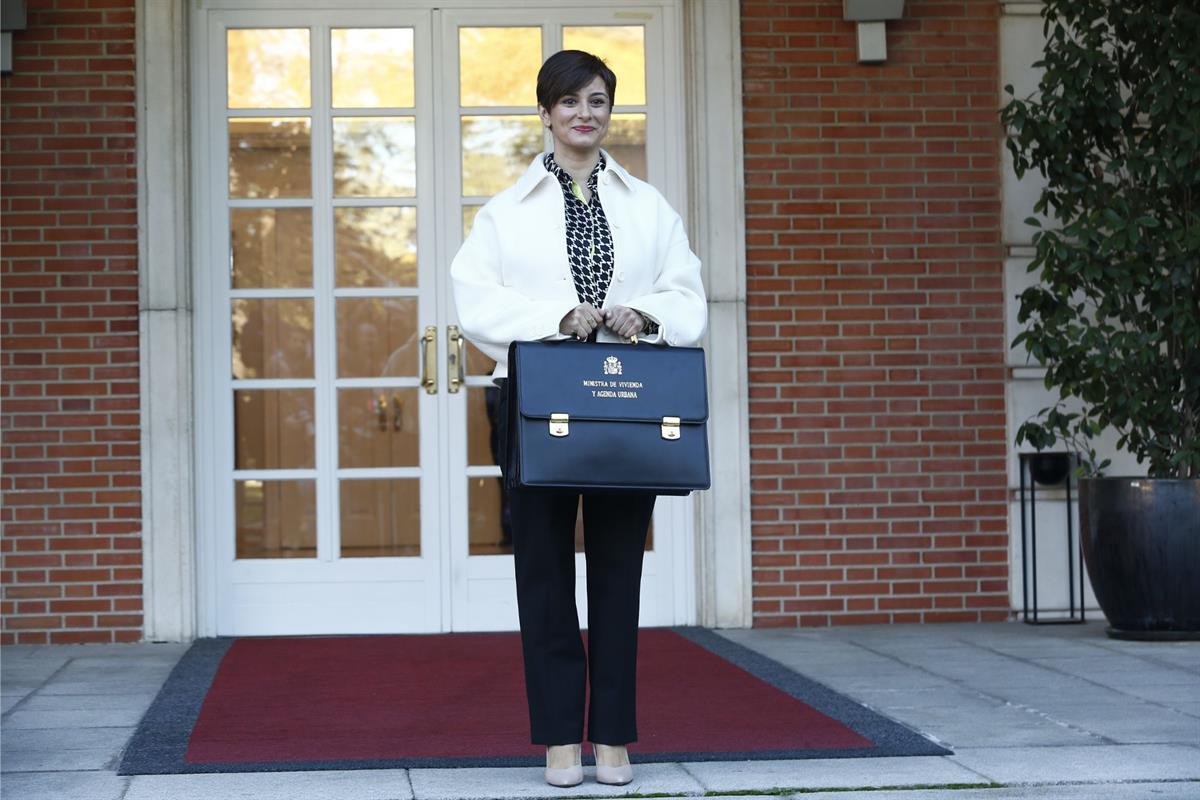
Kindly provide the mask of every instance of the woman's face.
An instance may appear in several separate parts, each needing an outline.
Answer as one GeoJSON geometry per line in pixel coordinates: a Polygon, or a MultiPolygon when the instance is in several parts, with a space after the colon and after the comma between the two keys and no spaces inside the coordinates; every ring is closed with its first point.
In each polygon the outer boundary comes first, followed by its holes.
{"type": "Polygon", "coordinates": [[[569,151],[581,156],[597,151],[607,132],[611,115],[611,99],[602,78],[595,76],[592,81],[575,93],[566,95],[559,99],[550,110],[538,107],[544,125],[550,128],[555,144],[555,151],[569,151]]]}

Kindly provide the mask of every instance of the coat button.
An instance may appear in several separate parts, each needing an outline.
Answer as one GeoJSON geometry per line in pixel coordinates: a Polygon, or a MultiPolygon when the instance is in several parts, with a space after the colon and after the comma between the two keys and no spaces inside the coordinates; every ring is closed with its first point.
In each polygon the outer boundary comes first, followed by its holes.
{"type": "Polygon", "coordinates": [[[625,277],[625,273],[622,269],[621,271],[618,271],[617,276],[618,281],[624,281],[625,277]]]}

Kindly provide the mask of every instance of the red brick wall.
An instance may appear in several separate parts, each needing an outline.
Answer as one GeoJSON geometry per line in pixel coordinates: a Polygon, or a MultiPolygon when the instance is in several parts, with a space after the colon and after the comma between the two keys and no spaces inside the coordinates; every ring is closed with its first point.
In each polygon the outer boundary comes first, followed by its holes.
{"type": "Polygon", "coordinates": [[[3,643],[25,643],[138,640],[142,625],[135,124],[134,0],[31,0],[28,29],[14,34],[14,72],[2,78],[0,240],[3,251],[0,376],[2,380],[2,521],[3,643]]]}
{"type": "Polygon", "coordinates": [[[1007,616],[1006,439],[998,104],[998,3],[993,0],[950,2],[908,0],[903,21],[888,23],[888,63],[879,66],[856,63],[854,27],[841,19],[841,0],[742,0],[748,279],[754,619],[757,626],[994,620],[1007,616]]]}

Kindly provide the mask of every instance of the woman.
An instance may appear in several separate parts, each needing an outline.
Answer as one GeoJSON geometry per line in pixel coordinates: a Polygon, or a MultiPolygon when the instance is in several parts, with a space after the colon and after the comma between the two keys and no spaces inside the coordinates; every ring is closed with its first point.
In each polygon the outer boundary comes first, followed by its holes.
{"type": "MultiPolygon", "coordinates": [[[[450,270],[463,333],[497,363],[492,379],[502,387],[507,373],[507,348],[512,341],[572,338],[691,345],[698,343],[707,321],[699,261],[690,249],[678,214],[653,187],[631,176],[600,147],[610,123],[617,77],[598,57],[579,51],[560,51],[545,62],[536,80],[539,113],[554,142],[553,152],[540,154],[517,182],[482,207],[450,270]]],[[[591,698],[587,734],[595,749],[598,782],[621,785],[633,780],[625,745],[636,740],[635,690],[639,592],[643,552],[655,498],[651,495],[583,495],[588,601],[588,651],[585,657],[574,598],[574,532],[580,494],[556,490],[514,490],[508,497],[532,742],[547,745],[546,782],[565,787],[580,784],[585,688],[590,668],[591,698]]],[[[507,423],[506,409],[500,408],[501,426],[507,423]]]]}

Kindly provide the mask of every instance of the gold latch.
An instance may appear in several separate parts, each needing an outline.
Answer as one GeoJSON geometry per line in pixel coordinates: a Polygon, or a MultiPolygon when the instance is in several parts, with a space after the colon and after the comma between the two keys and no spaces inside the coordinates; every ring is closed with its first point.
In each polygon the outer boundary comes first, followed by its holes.
{"type": "Polygon", "coordinates": [[[663,439],[672,440],[678,440],[680,437],[680,418],[676,417],[662,417],[661,435],[663,439]]]}
{"type": "Polygon", "coordinates": [[[550,435],[556,437],[566,437],[569,433],[569,415],[565,413],[552,413],[550,417],[549,428],[550,435]]]}

